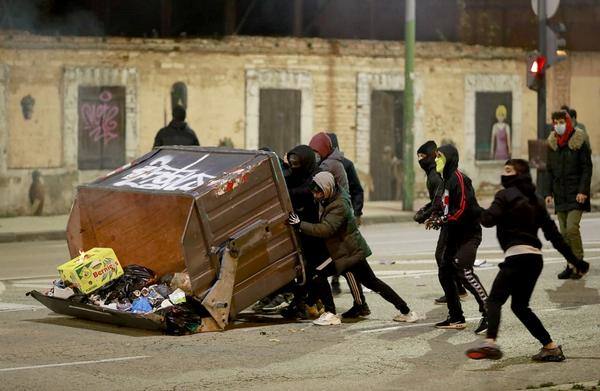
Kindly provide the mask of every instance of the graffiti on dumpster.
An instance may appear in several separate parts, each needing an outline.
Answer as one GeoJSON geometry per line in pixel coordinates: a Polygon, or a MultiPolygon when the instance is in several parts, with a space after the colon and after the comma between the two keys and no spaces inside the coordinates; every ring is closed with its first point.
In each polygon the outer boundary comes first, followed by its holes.
{"type": "Polygon", "coordinates": [[[194,167],[211,155],[207,154],[182,168],[173,167],[169,164],[175,157],[171,155],[165,155],[152,160],[144,166],[135,168],[117,182],[112,185],[116,187],[126,187],[138,189],[174,191],[190,191],[203,185],[207,180],[214,179],[215,176],[207,174],[199,169],[194,167]]]}

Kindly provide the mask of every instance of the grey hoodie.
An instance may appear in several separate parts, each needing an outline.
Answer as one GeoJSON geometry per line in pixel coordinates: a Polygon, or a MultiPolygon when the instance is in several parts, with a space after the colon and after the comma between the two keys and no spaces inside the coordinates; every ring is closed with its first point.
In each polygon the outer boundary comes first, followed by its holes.
{"type": "Polygon", "coordinates": [[[333,175],[338,186],[346,192],[349,193],[349,187],[347,175],[342,162],[343,156],[339,149],[335,148],[333,152],[324,160],[320,164],[320,168],[324,171],[328,171],[333,175]]]}

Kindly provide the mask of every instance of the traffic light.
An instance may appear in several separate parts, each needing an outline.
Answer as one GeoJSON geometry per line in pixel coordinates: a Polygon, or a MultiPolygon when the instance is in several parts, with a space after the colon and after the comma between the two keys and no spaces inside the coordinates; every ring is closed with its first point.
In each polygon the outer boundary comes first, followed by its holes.
{"type": "Polygon", "coordinates": [[[562,22],[553,27],[546,26],[546,44],[547,66],[548,67],[558,62],[562,61],[566,59],[567,54],[565,50],[566,46],[566,40],[562,36],[566,31],[566,27],[562,22]]]}
{"type": "Polygon", "coordinates": [[[535,91],[539,90],[543,83],[547,59],[543,56],[536,52],[532,52],[528,54],[527,61],[527,84],[528,88],[535,91]]]}

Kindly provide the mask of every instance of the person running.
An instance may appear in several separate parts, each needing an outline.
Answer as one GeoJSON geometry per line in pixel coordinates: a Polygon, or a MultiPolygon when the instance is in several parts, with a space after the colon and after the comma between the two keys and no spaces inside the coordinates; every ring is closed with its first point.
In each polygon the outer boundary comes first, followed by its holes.
{"type": "MultiPolygon", "coordinates": [[[[422,224],[431,216],[434,210],[434,205],[441,200],[443,192],[443,180],[440,174],[436,170],[436,165],[435,161],[437,149],[437,145],[434,140],[429,140],[418,148],[417,152],[418,162],[420,166],[426,174],[426,186],[429,194],[430,202],[416,212],[414,219],[417,223],[422,224]]],[[[460,280],[456,274],[455,281],[458,295],[461,300],[467,297],[467,293],[460,280]]],[[[443,250],[443,241],[438,240],[435,255],[436,262],[439,268],[441,263],[443,250]]],[[[447,303],[446,296],[442,295],[441,297],[434,299],[434,304],[442,305],[447,303]]]]}
{"type": "MultiPolygon", "coordinates": [[[[326,277],[334,273],[343,274],[349,272],[356,275],[363,285],[379,294],[386,300],[394,305],[400,312],[393,319],[399,322],[415,322],[420,318],[395,291],[382,281],[376,277],[366,259],[371,254],[371,250],[358,229],[348,193],[338,188],[332,174],[328,172],[322,172],[315,175],[311,184],[311,190],[315,199],[320,205],[320,218],[318,223],[303,221],[294,213],[290,213],[288,223],[302,234],[323,238],[333,262],[318,265],[319,279],[326,282],[326,277]]],[[[341,319],[337,314],[330,288],[328,295],[321,296],[326,312],[312,323],[318,325],[335,325],[341,323],[341,319]]]]}
{"type": "Polygon", "coordinates": [[[478,334],[483,333],[487,328],[487,322],[485,304],[487,293],[473,269],[477,251],[482,239],[482,230],[478,220],[479,206],[475,197],[475,193],[469,178],[458,170],[459,156],[457,149],[452,145],[442,145],[437,149],[436,166],[437,172],[442,174],[444,185],[444,192],[432,215],[425,223],[427,229],[441,229],[439,241],[441,248],[441,263],[438,270],[438,277],[446,296],[449,315],[447,319],[435,324],[435,328],[448,329],[464,329],[466,324],[456,286],[455,279],[457,274],[465,287],[476,297],[482,317],[474,333],[478,334]]]}
{"type": "Polygon", "coordinates": [[[465,351],[470,359],[499,359],[504,355],[496,343],[500,322],[501,308],[511,295],[512,297],[511,309],[516,316],[542,345],[540,351],[531,358],[535,361],[561,361],[565,359],[561,346],[555,343],[539,319],[528,305],[535,286],[543,268],[542,245],[538,237],[538,230],[541,228],[545,236],[573,267],[574,272],[582,276],[589,270],[589,264],[578,258],[564,240],[548,213],[543,200],[536,195],[536,190],[531,178],[529,164],[523,159],[510,159],[505,164],[501,178],[503,189],[497,192],[490,208],[481,211],[481,224],[486,227],[497,226],[497,237],[500,245],[505,254],[504,262],[499,264],[500,269],[493,283],[487,303],[488,327],[485,340],[478,346],[465,351]]]}

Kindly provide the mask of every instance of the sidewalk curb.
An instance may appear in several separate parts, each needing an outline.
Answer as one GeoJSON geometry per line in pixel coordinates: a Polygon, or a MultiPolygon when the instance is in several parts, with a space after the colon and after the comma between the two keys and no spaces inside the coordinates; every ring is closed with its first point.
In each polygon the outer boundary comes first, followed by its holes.
{"type": "Polygon", "coordinates": [[[408,214],[396,215],[388,215],[366,216],[363,215],[361,219],[362,225],[370,225],[379,224],[392,223],[413,222],[413,213],[408,214]]]}
{"type": "Polygon", "coordinates": [[[56,230],[54,231],[26,232],[14,233],[0,233],[0,243],[22,242],[31,241],[58,240],[66,240],[66,231],[62,230],[56,230]]]}

